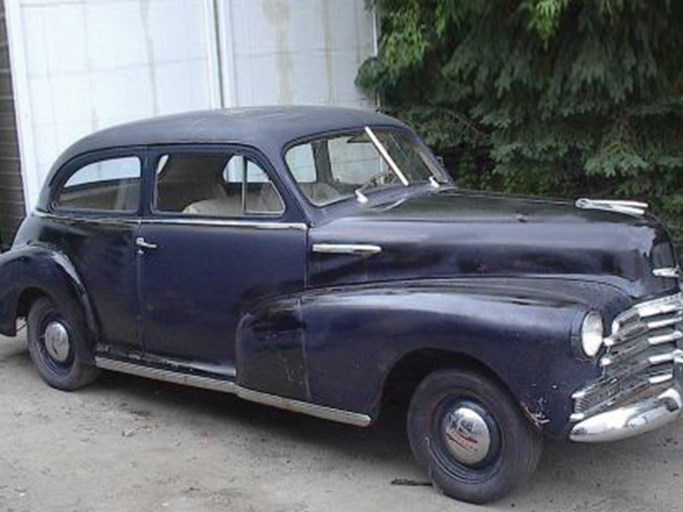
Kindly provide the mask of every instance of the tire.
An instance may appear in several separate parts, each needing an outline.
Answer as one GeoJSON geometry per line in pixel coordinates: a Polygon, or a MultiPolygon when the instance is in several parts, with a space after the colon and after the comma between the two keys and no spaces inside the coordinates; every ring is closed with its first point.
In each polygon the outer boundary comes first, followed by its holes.
{"type": "Polygon", "coordinates": [[[27,322],[27,331],[29,354],[41,378],[51,386],[55,388],[67,391],[79,389],[93,382],[99,374],[99,370],[93,366],[81,362],[75,347],[83,345],[86,339],[85,328],[82,316],[79,311],[65,305],[59,305],[49,298],[44,297],[35,301],[29,311],[27,322]]]}
{"type": "Polygon", "coordinates": [[[450,497],[471,503],[482,504],[500,499],[533,473],[539,461],[543,443],[542,437],[524,416],[508,391],[492,380],[473,371],[449,369],[436,371],[428,375],[418,386],[412,397],[407,418],[408,437],[413,454],[419,465],[426,471],[435,487],[450,497]]]}

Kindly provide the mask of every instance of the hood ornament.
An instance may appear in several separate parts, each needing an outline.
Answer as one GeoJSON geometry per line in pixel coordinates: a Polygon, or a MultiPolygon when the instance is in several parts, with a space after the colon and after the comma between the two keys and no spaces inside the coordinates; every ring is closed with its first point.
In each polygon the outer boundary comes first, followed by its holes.
{"type": "Polygon", "coordinates": [[[584,209],[595,209],[615,212],[639,216],[643,216],[649,207],[648,203],[636,201],[624,200],[595,200],[587,198],[576,199],[575,206],[584,209]]]}
{"type": "Polygon", "coordinates": [[[677,265],[676,267],[670,267],[656,268],[652,271],[654,276],[658,277],[669,278],[673,278],[677,279],[680,278],[680,269],[677,265]]]}

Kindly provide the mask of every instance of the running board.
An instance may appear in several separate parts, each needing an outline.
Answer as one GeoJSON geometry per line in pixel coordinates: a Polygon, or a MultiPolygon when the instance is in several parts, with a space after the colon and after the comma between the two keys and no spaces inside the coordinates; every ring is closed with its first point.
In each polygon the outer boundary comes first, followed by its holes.
{"type": "Polygon", "coordinates": [[[177,384],[233,394],[246,400],[324,419],[361,427],[367,427],[372,421],[369,415],[352,412],[314,404],[253,390],[240,386],[233,382],[201,376],[166,370],[103,357],[95,357],[95,365],[99,368],[177,384]]]}
{"type": "Polygon", "coordinates": [[[95,357],[95,366],[100,368],[172,383],[189,386],[235,394],[235,383],[231,381],[225,381],[202,376],[166,370],[103,357],[95,357]]]}

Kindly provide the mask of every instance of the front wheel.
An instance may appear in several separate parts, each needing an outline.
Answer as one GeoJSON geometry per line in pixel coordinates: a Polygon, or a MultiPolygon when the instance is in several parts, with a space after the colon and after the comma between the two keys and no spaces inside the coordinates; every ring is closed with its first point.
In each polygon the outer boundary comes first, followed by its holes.
{"type": "Polygon", "coordinates": [[[418,463],[429,475],[435,487],[452,498],[478,504],[487,503],[501,498],[515,486],[532,474],[538,463],[542,449],[542,438],[523,415],[508,392],[492,380],[473,371],[448,369],[436,371],[428,375],[420,384],[413,395],[408,413],[407,428],[411,448],[418,463]]]}
{"type": "Polygon", "coordinates": [[[58,306],[53,300],[45,297],[35,301],[29,312],[27,322],[28,330],[27,334],[29,352],[32,360],[39,374],[50,386],[64,390],[74,390],[90,384],[98,375],[98,369],[81,361],[75,348],[80,343],[84,342],[85,330],[81,316],[63,304],[58,306]]]}

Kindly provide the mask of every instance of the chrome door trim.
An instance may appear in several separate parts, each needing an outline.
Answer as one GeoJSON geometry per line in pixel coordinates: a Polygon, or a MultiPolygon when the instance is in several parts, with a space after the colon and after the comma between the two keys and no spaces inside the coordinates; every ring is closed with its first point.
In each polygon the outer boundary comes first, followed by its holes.
{"type": "Polygon", "coordinates": [[[71,213],[57,214],[35,210],[34,210],[31,216],[61,221],[72,221],[96,223],[109,224],[115,223],[118,224],[139,225],[140,221],[139,217],[133,217],[128,214],[124,216],[118,217],[103,216],[95,214],[91,216],[87,215],[75,215],[71,213]]]}
{"type": "Polygon", "coordinates": [[[140,219],[142,224],[160,224],[217,226],[241,228],[250,228],[268,230],[297,230],[306,231],[309,227],[303,223],[268,222],[254,221],[223,220],[221,219],[201,219],[153,218],[140,219]]]}
{"type": "Polygon", "coordinates": [[[177,384],[234,394],[242,399],[294,412],[305,414],[319,418],[362,427],[368,426],[372,421],[369,415],[334,408],[310,403],[257,391],[237,385],[234,382],[161,369],[103,357],[95,357],[95,366],[104,369],[177,384]]]}
{"type": "Polygon", "coordinates": [[[306,231],[309,227],[304,223],[295,223],[264,221],[246,221],[222,219],[186,218],[145,218],[117,217],[77,215],[66,214],[62,215],[39,211],[34,211],[33,215],[44,218],[59,220],[98,223],[150,224],[196,225],[233,227],[238,228],[249,228],[269,230],[297,230],[306,231]]]}
{"type": "Polygon", "coordinates": [[[379,253],[382,251],[382,247],[378,245],[366,244],[349,244],[327,243],[317,243],[312,245],[312,251],[315,253],[328,254],[340,254],[363,255],[370,255],[379,253]]]}

